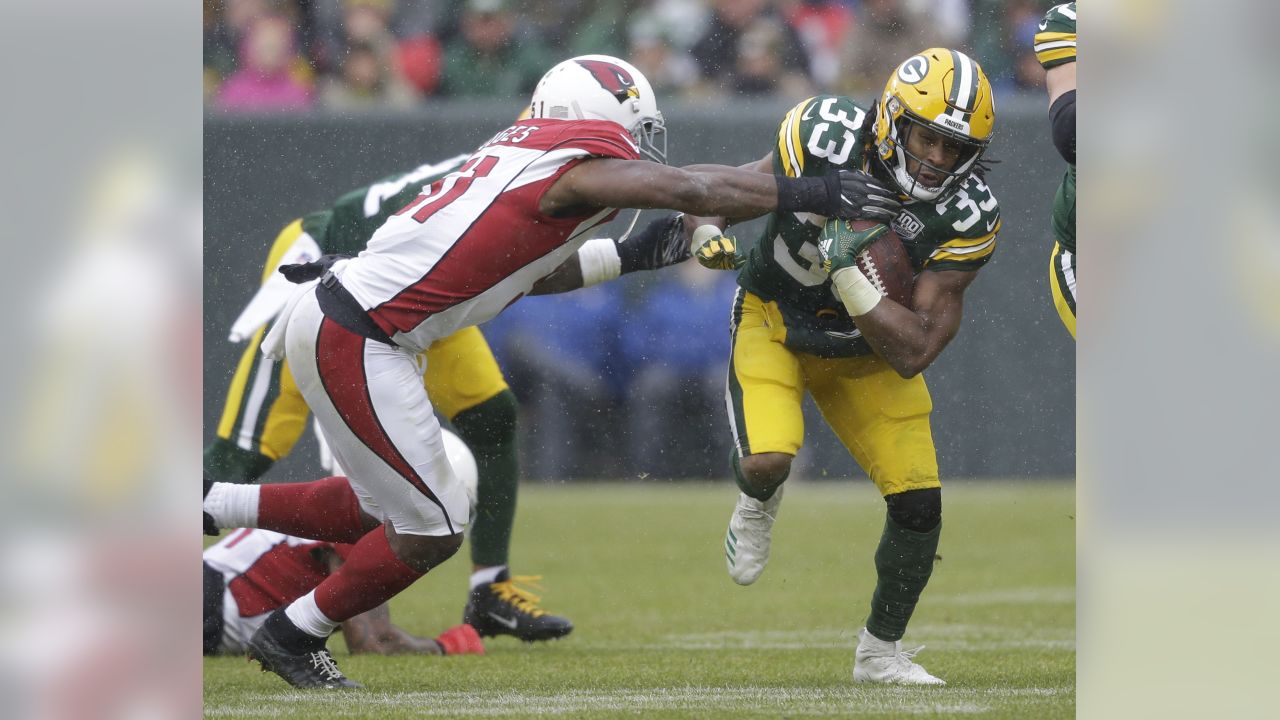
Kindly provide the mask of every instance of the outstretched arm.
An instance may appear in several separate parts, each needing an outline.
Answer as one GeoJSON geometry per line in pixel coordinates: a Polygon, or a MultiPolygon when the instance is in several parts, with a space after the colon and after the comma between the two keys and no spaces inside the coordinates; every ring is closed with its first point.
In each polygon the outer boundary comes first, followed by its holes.
{"type": "Polygon", "coordinates": [[[342,623],[342,631],[350,653],[355,654],[417,654],[440,655],[442,651],[440,644],[432,639],[415,636],[391,623],[388,607],[384,604],[365,613],[356,616],[342,623]]]}
{"type": "Polygon", "coordinates": [[[600,238],[587,241],[577,253],[535,284],[529,294],[536,295],[559,293],[590,286],[636,271],[657,269],[682,262],[690,257],[689,244],[685,230],[685,216],[676,212],[652,221],[639,231],[622,239],[600,238]]]}
{"type": "Polygon", "coordinates": [[[543,196],[540,203],[541,212],[554,216],[563,216],[603,207],[650,209],[665,208],[700,216],[755,217],[771,211],[802,211],[840,218],[870,217],[880,213],[890,219],[900,207],[895,198],[869,190],[864,172],[840,171],[819,177],[791,177],[717,165],[699,165],[677,168],[647,161],[594,158],[582,162],[565,173],[543,196]]]}

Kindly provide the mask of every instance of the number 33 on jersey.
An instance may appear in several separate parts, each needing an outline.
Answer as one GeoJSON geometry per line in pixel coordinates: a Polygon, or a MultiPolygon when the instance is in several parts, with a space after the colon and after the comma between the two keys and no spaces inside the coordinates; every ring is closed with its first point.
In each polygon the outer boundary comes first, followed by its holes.
{"type": "MultiPolygon", "coordinates": [[[[980,178],[970,175],[954,193],[939,203],[908,202],[892,226],[904,242],[914,270],[979,269],[991,257],[1001,225],[998,204],[990,189],[980,178]]],[[[871,117],[848,97],[825,95],[807,99],[790,110],[781,123],[773,152],[774,171],[791,176],[821,176],[835,169],[871,169],[871,117]]],[[[752,250],[740,281],[745,288],[759,295],[812,311],[837,304],[827,285],[828,275],[822,270],[816,242],[825,218],[803,213],[771,215],[764,236],[752,250]]]]}

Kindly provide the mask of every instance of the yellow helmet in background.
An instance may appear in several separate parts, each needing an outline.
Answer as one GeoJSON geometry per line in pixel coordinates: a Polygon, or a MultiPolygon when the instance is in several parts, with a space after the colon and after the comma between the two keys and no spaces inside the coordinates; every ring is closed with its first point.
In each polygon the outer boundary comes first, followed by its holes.
{"type": "Polygon", "coordinates": [[[993,132],[995,115],[992,87],[978,63],[963,53],[945,48],[931,48],[909,58],[896,69],[889,79],[877,108],[874,127],[876,155],[904,194],[917,200],[939,202],[954,193],[971,172],[990,142],[993,132]],[[907,170],[907,159],[921,161],[907,152],[906,142],[916,127],[923,127],[961,144],[962,148],[954,168],[947,169],[928,166],[932,171],[945,178],[939,187],[930,187],[918,181],[919,169],[913,174],[907,170]]]}

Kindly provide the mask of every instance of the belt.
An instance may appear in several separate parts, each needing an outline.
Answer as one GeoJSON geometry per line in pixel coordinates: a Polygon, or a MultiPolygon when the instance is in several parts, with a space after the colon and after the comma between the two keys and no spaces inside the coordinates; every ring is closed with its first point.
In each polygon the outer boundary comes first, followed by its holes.
{"type": "Polygon", "coordinates": [[[396,347],[392,340],[373,320],[360,304],[340,282],[330,269],[321,278],[316,290],[318,303],[324,315],[349,331],[365,338],[396,347]]]}

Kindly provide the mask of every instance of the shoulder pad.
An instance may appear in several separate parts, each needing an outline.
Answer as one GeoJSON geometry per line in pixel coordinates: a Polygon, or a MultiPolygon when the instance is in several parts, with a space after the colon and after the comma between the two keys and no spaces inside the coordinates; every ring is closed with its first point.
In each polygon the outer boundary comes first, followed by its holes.
{"type": "Polygon", "coordinates": [[[1055,5],[1048,11],[1039,25],[1034,40],[1034,50],[1039,61],[1045,69],[1076,61],[1076,2],[1055,5]]]}
{"type": "Polygon", "coordinates": [[[633,139],[622,126],[611,121],[599,120],[564,120],[530,119],[521,122],[495,136],[486,145],[499,145],[544,150],[575,148],[582,150],[591,155],[632,160],[640,158],[639,148],[633,139]]]}
{"type": "Polygon", "coordinates": [[[794,177],[802,175],[823,175],[830,166],[845,166],[852,161],[861,161],[861,130],[866,111],[847,97],[834,95],[819,95],[799,103],[788,112],[780,125],[774,153],[774,172],[794,177]]]}
{"type": "MultiPolygon", "coordinates": [[[[933,206],[933,216],[924,220],[925,228],[933,233],[937,243],[936,248],[926,260],[925,266],[935,269],[976,269],[985,264],[995,250],[996,237],[1003,226],[998,203],[989,187],[979,178],[971,175],[956,193],[946,200],[933,206]]],[[[913,205],[909,209],[923,211],[929,206],[913,205]]]]}

